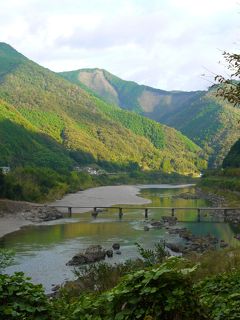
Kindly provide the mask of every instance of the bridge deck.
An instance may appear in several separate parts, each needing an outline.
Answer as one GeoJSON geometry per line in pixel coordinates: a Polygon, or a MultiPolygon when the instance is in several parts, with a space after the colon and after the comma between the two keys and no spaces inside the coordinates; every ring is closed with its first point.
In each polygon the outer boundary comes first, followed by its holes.
{"type": "MultiPolygon", "coordinates": [[[[170,210],[172,218],[176,216],[176,211],[183,210],[193,210],[197,212],[197,222],[201,222],[202,220],[201,212],[204,211],[222,211],[223,213],[223,221],[224,223],[227,217],[228,211],[236,211],[234,212],[240,211],[240,207],[167,207],[145,206],[99,206],[95,207],[91,206],[80,206],[54,205],[56,206],[51,205],[51,207],[60,208],[66,208],[67,210],[68,216],[71,217],[73,213],[72,209],[89,209],[93,209],[92,212],[92,217],[95,218],[97,217],[99,213],[103,212],[105,210],[112,209],[110,210],[118,209],[119,219],[122,219],[124,212],[122,211],[127,210],[144,210],[144,215],[145,219],[148,219],[149,211],[153,209],[166,210],[170,210]]],[[[211,221],[214,222],[220,222],[218,221],[211,221]]],[[[183,222],[185,221],[180,221],[183,222]]]]}
{"type": "Polygon", "coordinates": [[[178,210],[232,210],[237,211],[235,210],[240,210],[240,207],[166,207],[140,206],[136,207],[130,206],[86,206],[78,206],[60,205],[51,205],[48,207],[63,208],[82,209],[90,209],[94,208],[101,209],[120,209],[118,208],[127,209],[132,209],[136,210],[137,209],[142,210],[149,209],[164,209],[169,210],[173,209],[178,210]]]}

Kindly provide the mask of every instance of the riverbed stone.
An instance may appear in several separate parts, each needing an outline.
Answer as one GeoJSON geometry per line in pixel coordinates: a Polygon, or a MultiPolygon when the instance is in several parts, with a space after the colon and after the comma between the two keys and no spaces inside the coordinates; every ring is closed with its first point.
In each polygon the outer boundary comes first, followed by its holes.
{"type": "Polygon", "coordinates": [[[106,251],[106,256],[109,258],[113,257],[113,250],[110,249],[106,251]]]}
{"type": "Polygon", "coordinates": [[[163,222],[161,221],[153,221],[152,223],[151,221],[151,226],[155,228],[162,228],[163,226],[163,222]]]}
{"type": "Polygon", "coordinates": [[[181,245],[173,243],[175,244],[170,243],[166,244],[172,251],[177,252],[188,253],[193,252],[202,253],[209,250],[214,250],[216,249],[218,245],[223,248],[228,246],[228,244],[221,240],[220,244],[219,244],[219,240],[215,237],[213,235],[209,234],[202,236],[193,235],[191,231],[190,230],[186,228],[170,227],[168,230],[169,234],[175,234],[177,235],[184,240],[184,244],[181,245]]]}
{"type": "Polygon", "coordinates": [[[168,224],[170,226],[176,225],[177,221],[177,217],[171,216],[162,216],[161,218],[164,224],[168,224]]]}
{"type": "Polygon", "coordinates": [[[172,251],[177,253],[182,252],[184,248],[181,244],[173,243],[167,243],[164,245],[172,251]]]}
{"type": "Polygon", "coordinates": [[[63,214],[56,209],[52,207],[44,206],[38,206],[40,207],[35,206],[37,207],[32,207],[32,209],[30,211],[29,209],[21,214],[27,220],[29,220],[33,222],[37,222],[50,221],[59,219],[63,218],[63,214]]]}
{"type": "Polygon", "coordinates": [[[120,244],[118,243],[114,243],[112,246],[113,249],[115,250],[119,250],[120,248],[120,244]]]}
{"type": "Polygon", "coordinates": [[[190,200],[188,199],[194,200],[199,199],[199,195],[195,193],[185,192],[187,193],[182,193],[175,195],[172,196],[173,199],[183,199],[190,200]]]}

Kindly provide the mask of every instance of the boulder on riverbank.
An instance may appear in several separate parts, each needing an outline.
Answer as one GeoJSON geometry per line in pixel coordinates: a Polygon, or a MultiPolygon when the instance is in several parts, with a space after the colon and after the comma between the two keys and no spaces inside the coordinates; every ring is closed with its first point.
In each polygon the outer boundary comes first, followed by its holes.
{"type": "Polygon", "coordinates": [[[58,219],[63,218],[63,214],[56,209],[56,208],[45,205],[21,201],[16,201],[4,199],[0,199],[0,217],[10,216],[12,217],[16,217],[27,220],[33,222],[38,222],[49,221],[58,219]]]}
{"type": "Polygon", "coordinates": [[[33,222],[37,222],[50,221],[59,219],[63,218],[63,214],[56,209],[52,207],[44,206],[40,206],[42,207],[33,207],[30,209],[22,213],[23,217],[27,220],[29,220],[33,222]]]}

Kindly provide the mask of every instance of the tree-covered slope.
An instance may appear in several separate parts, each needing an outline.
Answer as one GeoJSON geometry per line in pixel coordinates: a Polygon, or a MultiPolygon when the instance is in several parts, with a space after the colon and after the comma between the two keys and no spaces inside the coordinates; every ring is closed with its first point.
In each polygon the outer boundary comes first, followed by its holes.
{"type": "Polygon", "coordinates": [[[223,162],[223,166],[224,168],[231,167],[236,168],[240,168],[240,138],[231,148],[229,152],[225,158],[223,162]]]}
{"type": "Polygon", "coordinates": [[[68,168],[72,167],[74,161],[70,159],[68,153],[63,146],[49,136],[45,134],[25,118],[12,106],[1,100],[0,101],[0,166],[10,165],[11,167],[18,166],[25,166],[30,165],[52,167],[59,170],[63,167],[68,168]]]}
{"type": "MultiPolygon", "coordinates": [[[[8,45],[0,43],[0,66],[5,66],[2,73],[0,68],[0,98],[9,104],[2,102],[0,106],[1,110],[5,110],[5,115],[1,122],[3,129],[1,133],[1,163],[6,162],[18,164],[20,162],[24,164],[26,156],[32,147],[27,148],[27,142],[22,142],[15,150],[16,138],[10,138],[7,134],[8,130],[3,126],[9,121],[14,125],[11,130],[21,141],[23,133],[15,130],[14,126],[20,128],[34,145],[45,149],[54,154],[55,158],[59,158],[59,163],[64,162],[65,166],[89,163],[98,163],[106,166],[110,165],[126,167],[137,166],[146,169],[163,169],[167,171],[176,171],[184,174],[198,172],[204,161],[198,159],[202,150],[177,131],[135,114],[122,110],[115,106],[111,106],[53,72],[40,66],[26,58],[8,45]],[[7,105],[11,110],[12,118],[6,110],[7,105]],[[61,152],[65,156],[59,156],[61,152]]],[[[37,156],[32,161],[41,166],[49,165],[44,156],[37,156]]],[[[38,154],[34,149],[31,154],[38,154]]],[[[51,158],[50,154],[45,156],[51,158]]],[[[52,164],[53,168],[57,164],[52,164]]]]}
{"type": "Polygon", "coordinates": [[[164,91],[145,86],[129,81],[125,81],[115,76],[104,70],[98,69],[83,69],[81,70],[60,73],[63,77],[83,87],[87,87],[96,94],[108,101],[116,104],[125,109],[131,110],[157,121],[175,128],[180,131],[204,149],[209,154],[209,166],[219,166],[233,144],[239,137],[238,122],[240,119],[240,110],[235,108],[214,95],[216,88],[211,88],[207,91],[184,92],[174,91],[164,91]]]}

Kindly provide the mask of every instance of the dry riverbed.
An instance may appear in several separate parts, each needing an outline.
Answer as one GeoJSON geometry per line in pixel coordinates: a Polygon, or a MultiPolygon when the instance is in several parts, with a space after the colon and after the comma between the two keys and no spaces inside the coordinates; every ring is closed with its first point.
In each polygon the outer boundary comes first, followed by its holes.
{"type": "MultiPolygon", "coordinates": [[[[138,196],[140,189],[152,186],[139,185],[135,186],[123,185],[119,186],[106,186],[89,189],[72,194],[68,194],[61,199],[51,203],[51,205],[62,206],[89,207],[89,209],[77,209],[78,213],[89,211],[91,208],[100,206],[108,206],[124,204],[138,204],[138,205],[151,203],[151,201],[138,196]]],[[[0,200],[0,237],[17,230],[24,226],[42,223],[53,220],[59,219],[63,217],[62,213],[57,210],[46,205],[41,205],[27,202],[6,200],[0,200]]],[[[190,185],[166,185],[162,184],[160,185],[151,185],[155,188],[178,188],[192,186],[190,185]]],[[[62,211],[66,213],[66,209],[62,211]]]]}
{"type": "MultiPolygon", "coordinates": [[[[6,200],[0,200],[0,238],[7,234],[18,230],[22,227],[32,224],[37,224],[53,220],[59,219],[63,217],[63,213],[46,205],[41,205],[34,203],[6,200]]],[[[134,186],[107,186],[105,187],[93,188],[73,194],[66,195],[63,199],[56,201],[50,205],[71,206],[95,207],[98,206],[111,206],[117,204],[145,204],[152,201],[136,196],[141,188],[134,186]]],[[[76,210],[79,212],[85,212],[90,209],[86,209],[76,210]]]]}

